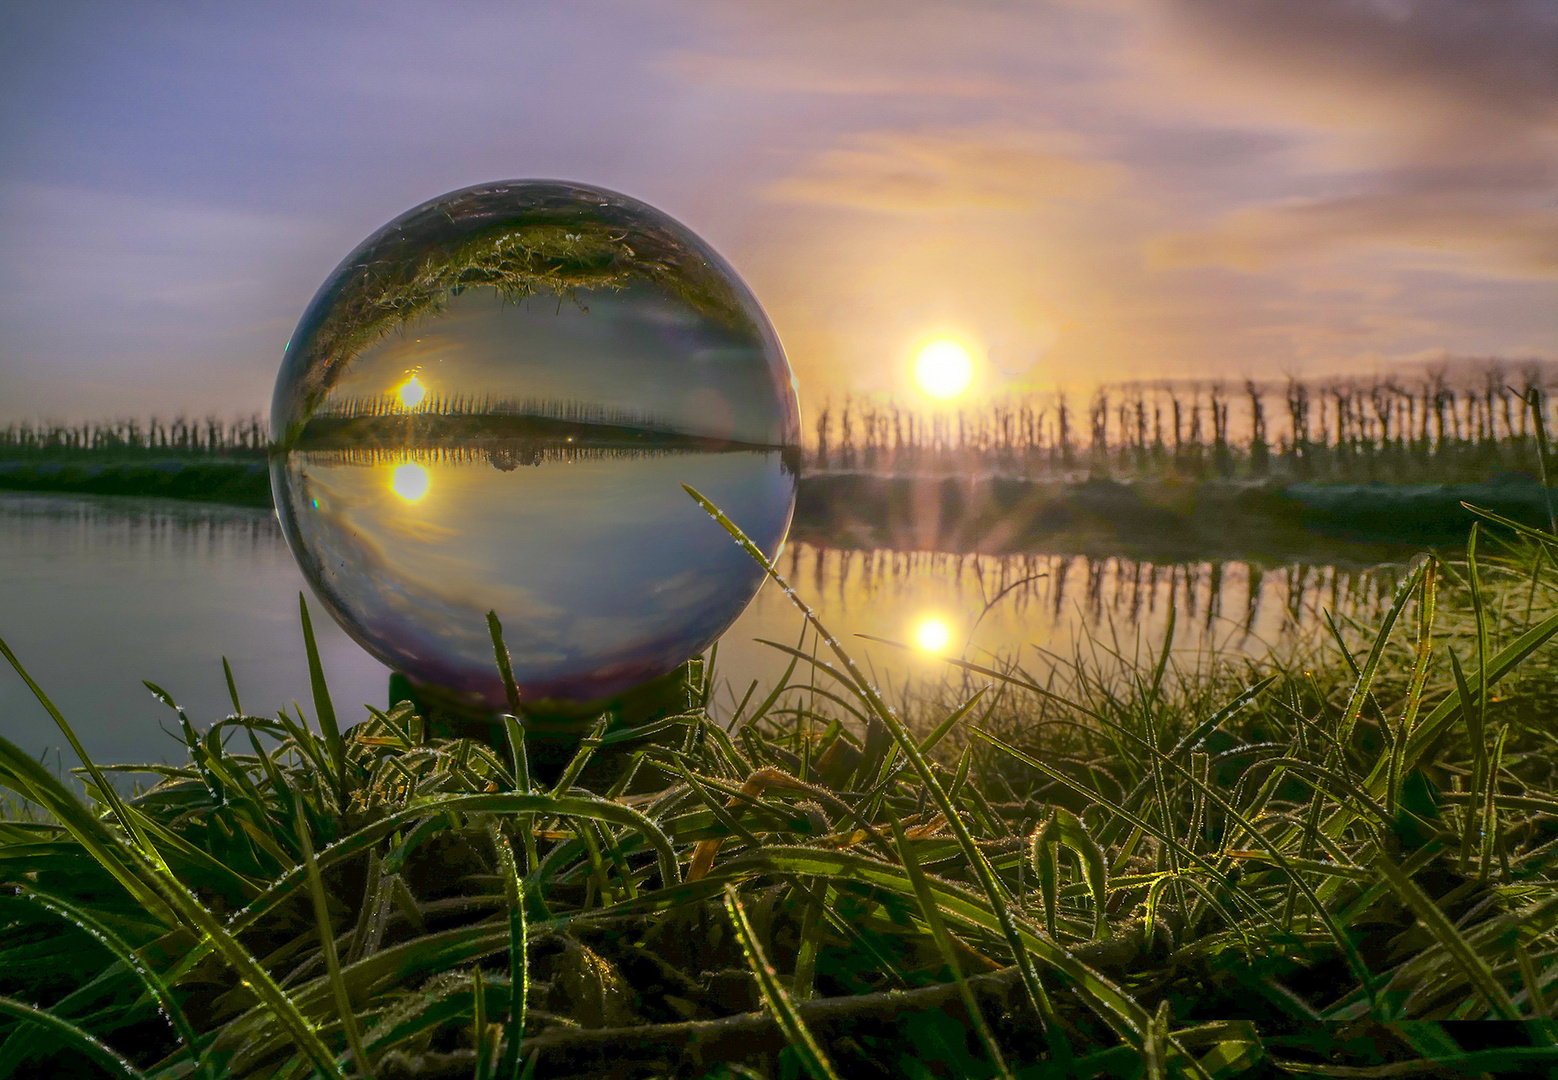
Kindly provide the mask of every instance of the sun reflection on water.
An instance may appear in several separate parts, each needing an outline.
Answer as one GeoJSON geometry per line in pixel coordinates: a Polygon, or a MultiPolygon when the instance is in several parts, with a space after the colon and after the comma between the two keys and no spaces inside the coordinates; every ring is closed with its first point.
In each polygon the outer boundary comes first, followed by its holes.
{"type": "Polygon", "coordinates": [[[408,502],[417,502],[427,494],[430,484],[430,478],[426,469],[414,463],[406,463],[396,467],[391,476],[390,487],[397,496],[408,502]]]}
{"type": "Polygon", "coordinates": [[[952,642],[952,630],[946,620],[936,616],[925,616],[915,625],[913,636],[916,647],[924,652],[938,655],[946,652],[952,642]]]}

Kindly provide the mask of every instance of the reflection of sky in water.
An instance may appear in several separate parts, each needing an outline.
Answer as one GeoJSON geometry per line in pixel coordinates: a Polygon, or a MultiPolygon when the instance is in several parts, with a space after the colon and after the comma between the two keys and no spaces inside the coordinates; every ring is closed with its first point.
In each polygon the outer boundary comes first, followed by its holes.
{"type": "MultiPolygon", "coordinates": [[[[987,556],[827,548],[791,541],[777,568],[892,700],[903,700],[945,681],[962,685],[963,673],[936,657],[865,640],[858,633],[911,645],[927,619],[944,622],[951,638],[944,655],[987,666],[1016,661],[1042,684],[1056,663],[1083,654],[1105,675],[1135,671],[1154,664],[1173,608],[1175,662],[1192,668],[1219,651],[1228,661],[1254,660],[1320,633],[1325,609],[1343,623],[1353,617],[1370,626],[1392,597],[1400,568],[1350,569],[1311,565],[1261,566],[1239,561],[1156,564],[1129,559],[1050,554],[987,556]]],[[[725,687],[718,696],[722,716],[756,678],[764,691],[782,675],[791,657],[755,641],[758,637],[795,645],[803,622],[790,600],[769,582],[720,642],[718,665],[725,687]]],[[[803,663],[793,678],[803,686],[809,681],[803,663]]],[[[818,676],[818,685],[836,689],[827,676],[818,676]]],[[[818,659],[834,659],[823,646],[818,659]]],[[[975,685],[991,680],[969,675],[975,685]]]]}
{"type": "Polygon", "coordinates": [[[687,307],[683,302],[644,285],[615,291],[580,292],[580,305],[551,295],[535,295],[517,304],[505,302],[492,288],[475,288],[451,299],[445,313],[388,335],[360,354],[330,394],[331,401],[395,394],[413,370],[428,395],[462,394],[475,399],[588,402],[592,407],[646,414],[687,433],[766,445],[784,444],[783,419],[761,339],[739,335],[687,307]]]}
{"type": "Polygon", "coordinates": [[[779,453],[723,453],[592,459],[502,471],[481,462],[457,463],[430,457],[415,464],[426,472],[425,489],[408,499],[403,464],[372,467],[334,464],[297,453],[288,460],[294,519],[305,549],[315,554],[322,596],[360,641],[387,663],[413,676],[502,704],[484,614],[497,610],[524,696],[588,699],[620,691],[670,669],[711,642],[736,617],[760,582],[762,572],[680,488],[685,482],[703,492],[771,553],[788,523],[794,479],[782,471],[779,453]]]}
{"type": "MultiPolygon", "coordinates": [[[[310,698],[308,675],[298,628],[297,592],[304,584],[269,512],[207,504],[121,498],[0,494],[0,635],[8,641],[100,761],[184,760],[170,713],[140,687],[143,677],[167,687],[201,729],[230,710],[220,657],[230,659],[246,709],[261,716],[310,698]],[[90,658],[91,678],[82,678],[83,657],[90,658]]],[[[778,566],[848,648],[897,696],[906,683],[934,682],[955,671],[935,659],[863,641],[856,631],[907,642],[927,614],[945,618],[953,630],[952,656],[1019,655],[1041,679],[1048,671],[1035,646],[1067,654],[1090,633],[1109,641],[1117,631],[1129,660],[1138,642],[1149,654],[1160,644],[1171,594],[1177,608],[1175,639],[1188,665],[1210,637],[1228,642],[1257,663],[1264,647],[1298,634],[1323,634],[1320,611],[1330,609],[1356,644],[1349,617],[1372,626],[1394,590],[1399,570],[1359,571],[1317,566],[1256,567],[1238,562],[1171,565],[1051,555],[993,558],[828,549],[791,541],[778,566]],[[970,627],[990,600],[995,603],[966,642],[970,627]]],[[[769,583],[719,641],[718,669],[738,700],[752,679],[760,680],[760,701],[790,658],[753,641],[760,637],[794,644],[802,623],[792,604],[769,583]]],[[[387,705],[385,670],[318,614],[311,598],[324,666],[343,725],[364,719],[361,702],[387,705]]],[[[0,727],[5,735],[35,755],[65,740],[19,678],[0,679],[0,727]]],[[[715,699],[723,717],[735,704],[724,690],[715,699]]]]}

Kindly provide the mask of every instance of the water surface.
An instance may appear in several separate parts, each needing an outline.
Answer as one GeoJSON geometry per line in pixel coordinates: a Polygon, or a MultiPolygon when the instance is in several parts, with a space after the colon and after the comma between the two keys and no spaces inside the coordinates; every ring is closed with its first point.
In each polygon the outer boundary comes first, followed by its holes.
{"type": "MultiPolygon", "coordinates": [[[[75,725],[89,751],[105,761],[180,759],[176,720],[139,682],[146,678],[167,688],[201,728],[231,711],[220,658],[230,659],[245,709],[266,715],[297,700],[313,712],[296,607],[303,581],[271,512],[216,505],[108,497],[0,495],[0,633],[75,725]]],[[[1190,655],[1215,643],[1257,654],[1312,625],[1321,608],[1365,618],[1393,590],[1395,568],[1367,571],[1296,565],[1264,568],[1241,562],[1159,564],[1050,554],[1002,558],[834,549],[792,542],[779,559],[780,569],[826,622],[893,693],[942,678],[949,668],[931,656],[863,641],[857,632],[911,643],[928,619],[945,624],[951,653],[983,664],[998,656],[1018,656],[1029,669],[1043,672],[1046,652],[1066,656],[1094,641],[1129,654],[1160,643],[1170,605],[1176,612],[1175,647],[1190,655]]],[[[789,658],[754,639],[795,643],[802,620],[781,592],[768,584],[721,640],[717,667],[730,688],[719,698],[723,709],[756,678],[765,688],[782,673],[789,658]]],[[[343,718],[354,718],[359,702],[386,705],[387,673],[314,605],[316,633],[337,708],[343,718]]],[[[51,761],[64,739],[18,677],[0,669],[0,735],[51,761]]],[[[718,525],[693,520],[686,527],[718,531],[718,525]]]]}

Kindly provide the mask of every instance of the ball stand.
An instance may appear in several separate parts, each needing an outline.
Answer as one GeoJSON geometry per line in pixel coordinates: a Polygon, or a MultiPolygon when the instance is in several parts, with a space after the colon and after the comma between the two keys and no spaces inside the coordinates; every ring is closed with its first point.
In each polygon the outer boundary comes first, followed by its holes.
{"type": "MultiPolygon", "coordinates": [[[[543,700],[522,703],[519,718],[525,735],[526,754],[532,780],[550,787],[556,783],[602,718],[607,722],[602,738],[574,783],[595,791],[608,789],[626,765],[628,752],[655,741],[678,742],[687,734],[684,725],[660,723],[695,711],[705,699],[704,660],[695,657],[666,675],[612,697],[586,702],[543,700]]],[[[509,753],[503,715],[471,706],[433,685],[415,682],[400,673],[392,673],[389,682],[390,707],[408,700],[422,719],[423,737],[468,738],[491,747],[505,761],[509,753]]]]}

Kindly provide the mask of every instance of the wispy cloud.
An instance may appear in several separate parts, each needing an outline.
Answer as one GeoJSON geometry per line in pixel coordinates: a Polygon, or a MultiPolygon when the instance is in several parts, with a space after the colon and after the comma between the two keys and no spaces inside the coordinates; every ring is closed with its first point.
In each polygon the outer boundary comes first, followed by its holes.
{"type": "Polygon", "coordinates": [[[827,96],[913,96],[923,98],[945,97],[954,99],[1004,97],[1017,92],[1010,83],[976,74],[916,76],[909,72],[890,72],[839,66],[803,57],[740,57],[710,52],[678,51],[656,62],[655,69],[668,75],[713,89],[736,89],[789,94],[827,96]]]}
{"type": "Polygon", "coordinates": [[[876,211],[913,212],[973,209],[1022,211],[1049,199],[1101,198],[1120,187],[1124,171],[1110,163],[1087,159],[1076,147],[1077,139],[1004,126],[956,130],[870,132],[843,137],[838,145],[822,151],[794,174],[770,184],[765,192],[774,199],[876,211]]]}
{"type": "Polygon", "coordinates": [[[1148,245],[1156,266],[1215,264],[1266,271],[1286,261],[1323,258],[1342,249],[1398,250],[1404,266],[1500,276],[1549,278],[1558,273],[1558,216],[1551,199],[1558,166],[1558,5],[1507,0],[1308,0],[1301,4],[1252,1],[1164,0],[1150,61],[1169,76],[1179,101],[1300,131],[1309,149],[1293,158],[1288,191],[1240,201],[1206,223],[1174,230],[1148,245]]]}

